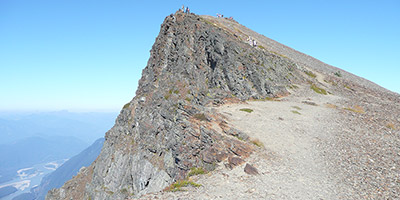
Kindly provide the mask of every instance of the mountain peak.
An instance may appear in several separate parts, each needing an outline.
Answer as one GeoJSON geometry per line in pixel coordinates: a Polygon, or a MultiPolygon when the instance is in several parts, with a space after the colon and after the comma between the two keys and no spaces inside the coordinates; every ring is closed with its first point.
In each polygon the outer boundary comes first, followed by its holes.
{"type": "Polygon", "coordinates": [[[222,162],[227,162],[227,166],[232,167],[239,165],[258,149],[251,141],[247,134],[229,123],[227,117],[217,111],[215,107],[223,104],[240,103],[250,100],[272,100],[299,94],[299,91],[314,91],[318,95],[330,95],[334,92],[344,96],[351,96],[345,88],[334,88],[338,85],[360,90],[381,90],[379,86],[342,70],[333,67],[249,30],[232,19],[218,18],[185,13],[179,11],[166,17],[161,27],[160,32],[151,50],[149,61],[143,71],[135,97],[123,107],[113,128],[106,133],[105,142],[101,153],[95,162],[58,190],[51,190],[46,199],[86,198],[99,199],[123,199],[129,197],[139,197],[145,194],[161,191],[176,181],[186,179],[191,169],[201,169],[212,172],[222,162]],[[80,185],[79,190],[70,190],[80,185]]]}

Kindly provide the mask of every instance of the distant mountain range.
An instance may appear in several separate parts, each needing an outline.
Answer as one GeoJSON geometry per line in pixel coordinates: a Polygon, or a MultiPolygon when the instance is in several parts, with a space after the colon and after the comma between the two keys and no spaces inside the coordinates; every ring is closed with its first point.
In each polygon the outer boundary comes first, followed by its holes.
{"type": "Polygon", "coordinates": [[[62,136],[72,136],[80,139],[89,144],[101,137],[104,136],[104,132],[108,130],[113,126],[117,113],[74,113],[66,111],[59,111],[55,112],[24,113],[10,113],[0,112],[0,138],[2,138],[0,144],[9,144],[18,140],[21,139],[33,136],[38,136],[45,137],[57,135],[62,136]]]}

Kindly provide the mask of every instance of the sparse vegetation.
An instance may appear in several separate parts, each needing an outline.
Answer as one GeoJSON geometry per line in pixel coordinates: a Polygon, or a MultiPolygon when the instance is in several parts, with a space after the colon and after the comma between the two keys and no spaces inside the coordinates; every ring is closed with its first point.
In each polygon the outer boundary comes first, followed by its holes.
{"type": "Polygon", "coordinates": [[[314,84],[312,84],[310,88],[316,92],[316,93],[326,95],[328,94],[326,90],[323,89],[318,87],[314,84]]]}
{"type": "Polygon", "coordinates": [[[194,115],[194,119],[195,118],[201,121],[207,121],[207,119],[204,113],[198,113],[194,115]]]}
{"type": "Polygon", "coordinates": [[[386,127],[393,130],[396,130],[396,128],[394,124],[390,122],[390,123],[387,124],[386,127]]]}
{"type": "Polygon", "coordinates": [[[264,146],[264,144],[258,139],[254,139],[250,141],[251,143],[261,148],[265,147],[264,146]]]}
{"type": "Polygon", "coordinates": [[[204,174],[205,172],[206,171],[202,168],[200,167],[198,168],[195,167],[191,168],[191,169],[188,174],[189,178],[191,176],[199,175],[200,174],[204,174]]]}
{"type": "Polygon", "coordinates": [[[258,99],[251,99],[251,101],[282,101],[280,99],[273,97],[264,97],[266,98],[258,99]]]}
{"type": "Polygon", "coordinates": [[[301,113],[296,110],[292,110],[291,112],[295,114],[301,115],[301,113]]]}
{"type": "Polygon", "coordinates": [[[344,87],[350,90],[351,90],[353,89],[349,86],[345,84],[344,87]]]}
{"type": "Polygon", "coordinates": [[[179,191],[183,191],[182,187],[185,187],[190,185],[191,186],[196,187],[200,187],[201,185],[189,180],[180,180],[170,185],[166,190],[167,191],[174,192],[179,191]]]}
{"type": "Polygon", "coordinates": [[[168,100],[170,96],[170,94],[168,94],[163,97],[167,100],[168,100]]]}
{"type": "Polygon", "coordinates": [[[264,50],[266,48],[262,46],[263,45],[258,45],[257,47],[264,50]]]}
{"type": "Polygon", "coordinates": [[[112,195],[115,193],[111,191],[106,191],[107,194],[112,195]]]}
{"type": "Polygon", "coordinates": [[[302,110],[300,107],[296,106],[292,106],[292,108],[294,108],[298,110],[302,110]]]}
{"type": "Polygon", "coordinates": [[[170,94],[175,93],[173,94],[178,94],[179,92],[179,90],[175,90],[171,89],[167,92],[170,94]]]}
{"type": "Polygon", "coordinates": [[[123,109],[125,109],[129,107],[130,105],[130,103],[126,103],[123,107],[123,109]]]}
{"type": "Polygon", "coordinates": [[[210,25],[215,26],[215,24],[203,18],[201,18],[204,22],[210,25]]]}
{"type": "Polygon", "coordinates": [[[313,106],[317,106],[319,105],[314,102],[310,101],[302,101],[302,103],[307,104],[313,106]]]}
{"type": "Polygon", "coordinates": [[[337,106],[333,104],[328,103],[324,105],[326,105],[326,107],[336,109],[337,107],[337,106]]]}
{"type": "Polygon", "coordinates": [[[343,108],[344,110],[353,111],[351,112],[362,113],[360,114],[365,113],[364,109],[360,106],[356,106],[358,105],[355,106],[352,108],[347,107],[343,108]]]}
{"type": "Polygon", "coordinates": [[[241,137],[238,135],[234,135],[234,137],[235,137],[239,140],[241,141],[245,141],[243,137],[241,137]]]}
{"type": "Polygon", "coordinates": [[[288,58],[288,57],[282,54],[278,53],[274,51],[270,51],[270,53],[271,53],[284,58],[288,58]]]}
{"type": "Polygon", "coordinates": [[[125,188],[124,188],[119,191],[122,193],[128,193],[127,189],[125,188]]]}
{"type": "Polygon", "coordinates": [[[342,77],[342,75],[340,71],[338,71],[333,74],[339,77],[342,77]]]}
{"type": "Polygon", "coordinates": [[[264,101],[265,100],[270,101],[281,101],[279,99],[272,97],[265,97],[264,101]]]}
{"type": "Polygon", "coordinates": [[[189,102],[192,100],[188,97],[186,97],[185,100],[189,102]]]}
{"type": "Polygon", "coordinates": [[[249,108],[243,108],[239,110],[242,111],[250,113],[254,111],[253,110],[249,108]]]}
{"type": "Polygon", "coordinates": [[[305,72],[309,77],[314,78],[316,77],[316,74],[312,73],[314,72],[309,71],[305,71],[305,72]]]}

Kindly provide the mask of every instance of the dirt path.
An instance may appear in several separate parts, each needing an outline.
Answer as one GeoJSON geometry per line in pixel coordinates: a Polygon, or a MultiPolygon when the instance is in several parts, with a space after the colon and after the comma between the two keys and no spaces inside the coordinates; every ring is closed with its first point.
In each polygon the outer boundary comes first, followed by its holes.
{"type": "Polygon", "coordinates": [[[264,197],[274,199],[335,199],[334,182],[329,175],[327,167],[324,158],[320,152],[319,141],[329,139],[329,129],[333,128],[329,123],[332,110],[326,107],[306,105],[298,102],[274,102],[248,102],[248,105],[237,105],[225,106],[221,108],[221,112],[225,113],[229,118],[231,124],[248,134],[252,138],[257,138],[264,144],[266,153],[273,152],[275,156],[271,163],[258,163],[260,170],[266,172],[260,176],[263,185],[256,187],[265,192],[264,197]],[[248,113],[239,110],[242,108],[249,108],[255,111],[248,113]]]}
{"type": "Polygon", "coordinates": [[[333,103],[337,100],[335,96],[330,95],[308,94],[299,96],[292,96],[280,101],[251,101],[246,104],[237,104],[225,105],[217,108],[218,112],[226,116],[230,125],[244,132],[253,139],[258,139],[266,146],[249,157],[246,162],[256,167],[260,174],[255,176],[244,173],[245,164],[237,167],[232,170],[227,169],[222,163],[216,170],[209,174],[193,178],[196,183],[202,184],[202,187],[195,189],[188,186],[187,191],[171,193],[165,193],[161,195],[143,197],[147,198],[160,197],[164,199],[284,199],[338,199],[336,189],[339,188],[336,181],[338,177],[331,175],[332,164],[325,156],[324,144],[329,143],[337,129],[335,121],[336,111],[325,106],[326,103],[333,103]],[[305,101],[317,102],[317,106],[301,103],[305,101]],[[241,111],[243,107],[254,111],[250,113],[241,111]],[[301,96],[312,97],[307,99],[301,96]]]}

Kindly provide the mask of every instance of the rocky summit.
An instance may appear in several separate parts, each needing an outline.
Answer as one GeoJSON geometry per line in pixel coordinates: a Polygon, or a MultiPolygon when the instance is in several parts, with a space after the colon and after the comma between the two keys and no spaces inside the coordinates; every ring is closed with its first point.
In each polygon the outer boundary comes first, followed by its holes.
{"type": "Polygon", "coordinates": [[[366,80],[317,60],[252,31],[231,19],[189,14],[179,11],[166,17],[150,53],[150,59],[143,71],[135,97],[123,107],[113,127],[106,133],[104,145],[99,156],[90,167],[81,169],[77,175],[60,188],[51,190],[45,199],[155,199],[214,199],[218,198],[233,199],[320,199],[399,198],[400,150],[400,117],[400,96],[366,80]]]}

